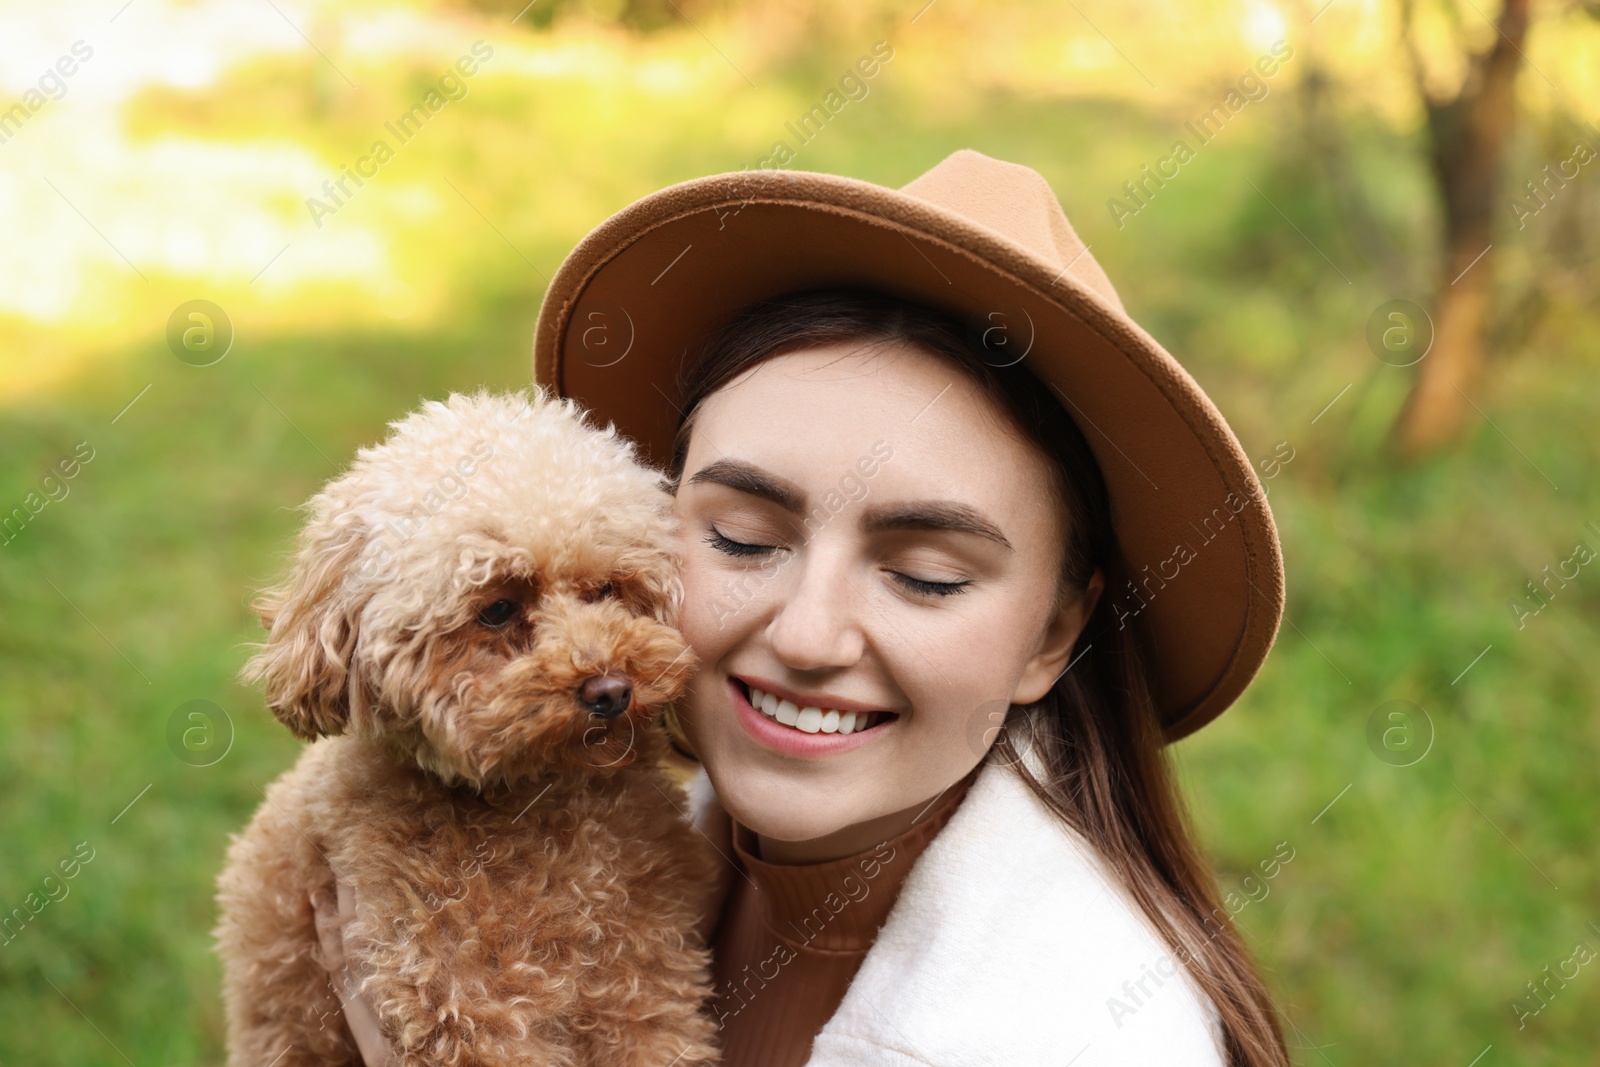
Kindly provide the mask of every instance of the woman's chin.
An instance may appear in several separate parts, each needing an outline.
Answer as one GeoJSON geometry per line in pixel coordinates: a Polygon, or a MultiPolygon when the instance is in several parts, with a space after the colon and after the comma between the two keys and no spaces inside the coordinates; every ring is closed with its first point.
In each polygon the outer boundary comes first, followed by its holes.
{"type": "Polygon", "coordinates": [[[742,769],[730,775],[720,775],[722,782],[713,781],[719,801],[735,820],[761,837],[784,842],[810,841],[825,837],[863,820],[862,814],[851,810],[824,790],[806,789],[789,780],[753,769],[742,769]]]}

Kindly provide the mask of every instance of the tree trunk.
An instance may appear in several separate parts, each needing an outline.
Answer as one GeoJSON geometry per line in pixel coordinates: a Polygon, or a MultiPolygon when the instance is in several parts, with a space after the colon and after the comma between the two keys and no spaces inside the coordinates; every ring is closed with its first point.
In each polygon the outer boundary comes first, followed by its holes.
{"type": "MultiPolygon", "coordinates": [[[[1443,206],[1443,268],[1433,306],[1434,335],[1431,349],[1418,365],[1417,377],[1393,430],[1401,453],[1415,455],[1439,449],[1458,437],[1470,408],[1467,397],[1483,360],[1493,279],[1493,221],[1500,195],[1500,170],[1515,111],[1514,89],[1529,21],[1529,0],[1504,0],[1494,45],[1471,57],[1469,72],[1456,97],[1441,102],[1424,93],[1432,169],[1443,206]]],[[[1424,81],[1413,46],[1412,54],[1420,92],[1424,81]]],[[[1410,33],[1408,4],[1405,33],[1410,33]]]]}
{"type": "Polygon", "coordinates": [[[1395,428],[1401,452],[1413,456],[1436,450],[1457,438],[1469,409],[1465,397],[1471,395],[1476,373],[1482,361],[1489,306],[1491,274],[1488,265],[1492,252],[1469,267],[1484,248],[1453,239],[1445,260],[1446,275],[1435,298],[1432,317],[1434,335],[1427,355],[1418,365],[1418,373],[1395,428]],[[1466,271],[1453,286],[1450,280],[1466,271]]]}

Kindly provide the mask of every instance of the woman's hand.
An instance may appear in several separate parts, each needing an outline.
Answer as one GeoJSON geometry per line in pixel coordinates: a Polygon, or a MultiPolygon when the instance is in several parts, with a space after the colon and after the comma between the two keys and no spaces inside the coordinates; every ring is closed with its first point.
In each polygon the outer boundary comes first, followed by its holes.
{"type": "Polygon", "coordinates": [[[344,880],[337,880],[337,902],[329,899],[326,893],[314,891],[310,894],[323,961],[329,971],[333,987],[340,1000],[345,1020],[355,1040],[366,1067],[395,1067],[400,1061],[382,1035],[375,1014],[367,1001],[359,992],[361,977],[350,964],[345,941],[345,931],[356,914],[355,892],[344,880]]]}

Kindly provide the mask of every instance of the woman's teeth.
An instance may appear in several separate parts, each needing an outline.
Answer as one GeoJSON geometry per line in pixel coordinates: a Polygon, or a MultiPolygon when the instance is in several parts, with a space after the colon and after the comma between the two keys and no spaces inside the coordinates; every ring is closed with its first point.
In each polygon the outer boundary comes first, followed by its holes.
{"type": "Polygon", "coordinates": [[[885,713],[844,711],[813,706],[799,707],[791,701],[781,699],[750,686],[749,702],[753,708],[783,724],[807,733],[828,733],[847,734],[869,728],[879,722],[885,713]]]}

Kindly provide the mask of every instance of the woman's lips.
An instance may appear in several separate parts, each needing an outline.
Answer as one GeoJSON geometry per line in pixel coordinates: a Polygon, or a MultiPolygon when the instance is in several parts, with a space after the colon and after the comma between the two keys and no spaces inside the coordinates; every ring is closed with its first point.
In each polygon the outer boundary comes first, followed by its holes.
{"type": "Polygon", "coordinates": [[[818,757],[850,751],[874,740],[893,728],[899,717],[880,711],[872,714],[885,716],[885,720],[866,728],[858,728],[849,733],[806,732],[793,726],[785,725],[751,705],[745,684],[730,677],[727,683],[740,725],[755,742],[771,750],[787,755],[806,757],[818,757]]]}

